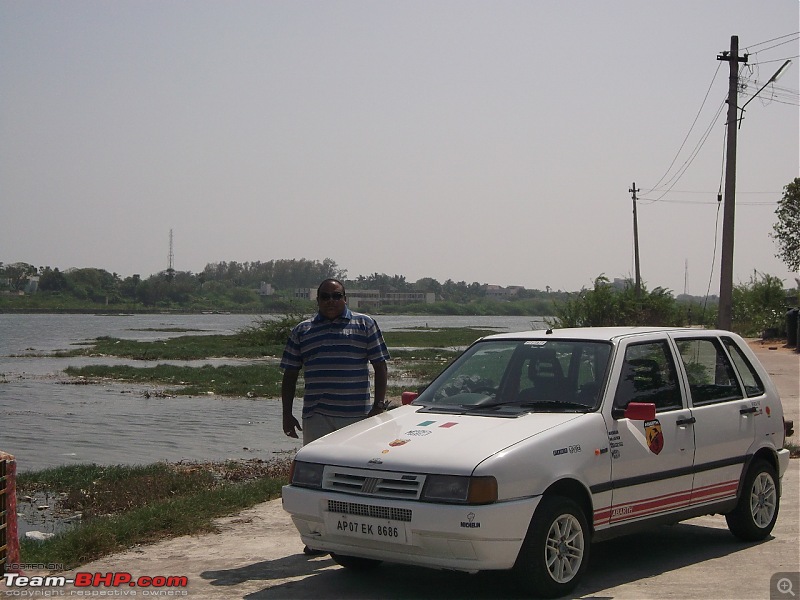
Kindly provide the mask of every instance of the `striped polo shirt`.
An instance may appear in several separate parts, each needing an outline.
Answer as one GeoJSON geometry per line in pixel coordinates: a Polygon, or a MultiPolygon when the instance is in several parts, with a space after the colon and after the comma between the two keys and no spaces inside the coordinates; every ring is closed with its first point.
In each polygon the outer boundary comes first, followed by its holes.
{"type": "Polygon", "coordinates": [[[369,363],[376,361],[387,361],[390,357],[377,323],[370,316],[350,311],[346,307],[344,312],[334,320],[328,320],[319,314],[298,324],[291,332],[282,356],[280,367],[287,370],[304,370],[305,389],[302,414],[305,419],[315,413],[336,417],[364,417],[373,406],[370,398],[369,363]]]}

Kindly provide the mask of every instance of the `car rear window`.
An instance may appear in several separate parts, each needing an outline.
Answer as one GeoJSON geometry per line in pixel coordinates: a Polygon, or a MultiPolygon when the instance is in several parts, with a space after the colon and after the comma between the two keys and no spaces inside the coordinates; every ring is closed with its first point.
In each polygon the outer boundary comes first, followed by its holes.
{"type": "Polygon", "coordinates": [[[730,338],[723,338],[723,342],[730,355],[736,369],[744,385],[746,393],[748,397],[756,397],[764,394],[765,390],[763,383],[751,363],[743,353],[736,342],[730,338]]]}
{"type": "Polygon", "coordinates": [[[693,403],[695,406],[742,399],[744,396],[731,363],[717,338],[677,339],[677,345],[686,371],[693,403]]]}

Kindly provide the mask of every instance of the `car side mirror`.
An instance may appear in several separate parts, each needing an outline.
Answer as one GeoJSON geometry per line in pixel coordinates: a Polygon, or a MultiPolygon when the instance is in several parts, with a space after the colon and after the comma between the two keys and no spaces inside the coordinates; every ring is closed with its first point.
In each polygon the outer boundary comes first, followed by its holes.
{"type": "Polygon", "coordinates": [[[656,407],[654,403],[630,402],[626,408],[612,408],[612,418],[617,419],[625,418],[637,421],[649,421],[655,419],[656,407]]]}
{"type": "Polygon", "coordinates": [[[401,397],[401,401],[402,405],[407,405],[414,401],[420,394],[416,392],[407,391],[402,393],[401,397]]]}

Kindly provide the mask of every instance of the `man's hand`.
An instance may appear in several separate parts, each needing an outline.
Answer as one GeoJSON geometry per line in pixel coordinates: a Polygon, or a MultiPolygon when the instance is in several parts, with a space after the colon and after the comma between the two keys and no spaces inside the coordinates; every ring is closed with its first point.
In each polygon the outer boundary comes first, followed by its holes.
{"type": "Polygon", "coordinates": [[[290,437],[294,438],[298,438],[298,434],[296,430],[302,431],[302,428],[299,423],[297,419],[291,414],[283,414],[283,430],[284,434],[290,437]]]}
{"type": "Polygon", "coordinates": [[[371,417],[382,413],[386,411],[384,403],[380,402],[375,402],[372,407],[370,411],[367,415],[367,417],[371,417]]]}

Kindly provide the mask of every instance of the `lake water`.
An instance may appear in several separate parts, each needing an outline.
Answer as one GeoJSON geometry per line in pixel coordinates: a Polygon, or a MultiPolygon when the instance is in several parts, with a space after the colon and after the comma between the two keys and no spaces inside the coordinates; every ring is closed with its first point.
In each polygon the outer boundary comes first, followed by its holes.
{"type": "MultiPolygon", "coordinates": [[[[161,461],[213,461],[256,458],[265,460],[296,451],[300,443],[285,437],[281,430],[281,409],[279,399],[226,398],[214,396],[162,398],[144,392],[153,390],[147,386],[127,384],[75,385],[62,373],[67,366],[119,363],[153,366],[157,363],[106,358],[59,358],[34,356],[71,348],[101,335],[143,341],[184,335],[232,333],[257,321],[254,315],[34,315],[0,314],[0,450],[15,455],[19,472],[75,463],[118,464],[146,464],[161,461]],[[188,329],[188,332],[165,332],[164,329],[188,329]]],[[[385,315],[376,317],[383,331],[427,325],[431,327],[491,327],[501,331],[527,330],[542,320],[531,317],[458,317],[385,315]]],[[[300,400],[295,401],[295,413],[299,416],[300,400]]],[[[198,364],[215,363],[208,359],[198,364]]]]}

